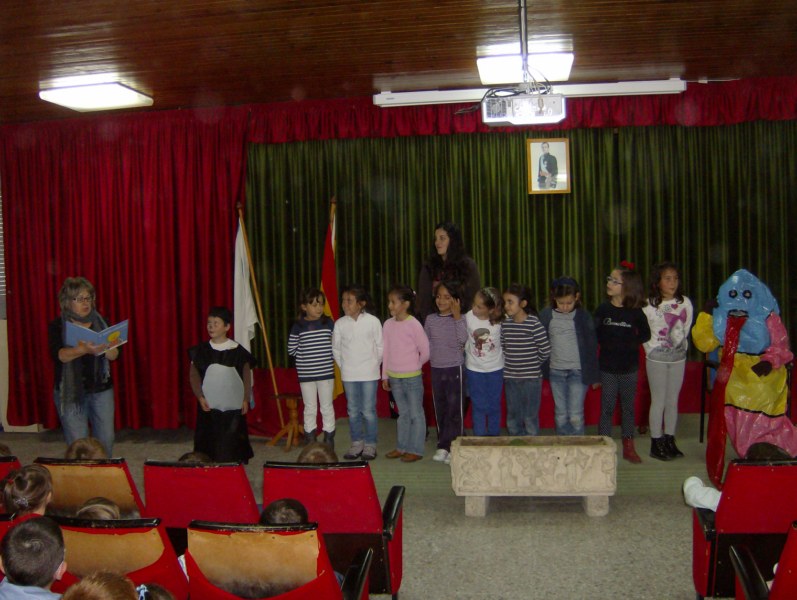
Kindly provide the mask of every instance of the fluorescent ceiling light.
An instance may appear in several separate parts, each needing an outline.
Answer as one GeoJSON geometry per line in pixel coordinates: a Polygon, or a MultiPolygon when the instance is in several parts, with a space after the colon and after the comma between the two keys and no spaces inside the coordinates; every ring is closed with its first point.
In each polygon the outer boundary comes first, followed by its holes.
{"type": "MultiPolygon", "coordinates": [[[[686,90],[686,82],[676,78],[667,80],[639,81],[608,83],[580,84],[563,84],[551,86],[551,94],[559,94],[568,97],[587,97],[670,94],[681,93],[686,90]]],[[[460,90],[438,90],[407,92],[383,92],[373,96],[374,104],[381,107],[480,102],[488,90],[487,88],[477,88],[460,90]]]]}
{"type": "MultiPolygon", "coordinates": [[[[521,55],[489,56],[476,59],[482,83],[486,85],[514,83],[520,83],[524,81],[521,55]]],[[[535,53],[527,55],[527,63],[529,72],[532,78],[539,81],[568,81],[574,58],[574,54],[570,52],[560,52],[558,53],[535,53]]]]}
{"type": "Polygon", "coordinates": [[[86,112],[148,106],[152,106],[153,102],[152,98],[120,83],[114,82],[47,89],[39,91],[39,97],[43,100],[50,102],[81,112],[86,112]]]}

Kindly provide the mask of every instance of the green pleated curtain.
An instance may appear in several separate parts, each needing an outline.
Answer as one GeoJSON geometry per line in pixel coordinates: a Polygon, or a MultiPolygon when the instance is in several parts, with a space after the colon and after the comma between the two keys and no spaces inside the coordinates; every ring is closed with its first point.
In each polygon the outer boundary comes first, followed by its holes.
{"type": "Polygon", "coordinates": [[[593,309],[604,297],[605,277],[622,258],[636,263],[646,279],[651,264],[667,258],[682,265],[685,289],[699,307],[737,267],[745,267],[759,275],[779,298],[786,322],[795,308],[790,305],[789,266],[797,244],[790,244],[792,206],[796,198],[797,123],[791,122],[755,122],[735,126],[706,128],[662,127],[575,130],[539,134],[526,132],[324,141],[250,146],[247,182],[247,226],[275,362],[285,367],[287,335],[297,311],[297,295],[303,287],[318,285],[330,198],[337,198],[337,262],[339,287],[349,282],[365,283],[375,299],[380,319],[387,316],[385,294],[394,282],[416,285],[419,267],[430,251],[434,224],[447,219],[461,225],[468,250],[479,266],[484,284],[502,288],[515,280],[531,286],[539,304],[546,301],[548,282],[557,275],[570,274],[582,283],[586,308],[593,309]],[[568,138],[572,194],[527,195],[526,139],[546,137],[568,138]]]}

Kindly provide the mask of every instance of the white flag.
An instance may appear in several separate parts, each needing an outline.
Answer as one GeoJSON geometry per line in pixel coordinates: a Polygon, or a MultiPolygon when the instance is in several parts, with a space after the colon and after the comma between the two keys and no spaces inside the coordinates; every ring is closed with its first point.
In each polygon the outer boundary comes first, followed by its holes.
{"type": "Polygon", "coordinates": [[[250,285],[249,264],[242,226],[239,218],[239,225],[235,243],[234,262],[234,340],[251,353],[251,341],[255,335],[255,326],[258,322],[257,314],[250,285]]]}

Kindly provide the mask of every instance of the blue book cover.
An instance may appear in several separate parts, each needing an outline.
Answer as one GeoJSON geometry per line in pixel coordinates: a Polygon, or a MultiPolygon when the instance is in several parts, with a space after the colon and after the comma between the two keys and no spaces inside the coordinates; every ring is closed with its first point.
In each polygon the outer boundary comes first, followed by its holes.
{"type": "Polygon", "coordinates": [[[109,345],[109,349],[124,344],[128,341],[128,320],[124,320],[100,332],[97,332],[85,327],[75,324],[70,321],[66,321],[66,334],[65,345],[75,347],[82,341],[95,345],[101,345],[105,344],[109,345]]]}

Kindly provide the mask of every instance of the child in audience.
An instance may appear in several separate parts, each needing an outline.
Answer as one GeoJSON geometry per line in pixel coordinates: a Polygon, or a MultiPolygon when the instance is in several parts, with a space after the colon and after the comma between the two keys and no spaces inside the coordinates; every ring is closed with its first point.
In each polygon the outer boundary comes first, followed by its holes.
{"type": "Polygon", "coordinates": [[[121,511],[119,506],[112,501],[104,497],[94,497],[84,502],[82,506],[76,511],[75,518],[95,520],[117,520],[121,518],[121,511]]]}
{"type": "Polygon", "coordinates": [[[336,424],[333,401],[334,379],[334,364],[332,350],[333,320],[324,314],[325,296],[319,288],[308,288],[301,292],[299,304],[300,308],[298,319],[292,327],[288,341],[288,354],[295,357],[297,370],[304,406],[304,426],[306,443],[314,442],[316,438],[317,416],[317,406],[320,406],[324,436],[324,442],[334,447],[334,441],[336,424]]]}
{"type": "Polygon", "coordinates": [[[107,459],[108,456],[102,443],[97,438],[89,437],[78,439],[68,446],[65,455],[65,459],[92,460],[100,460],[107,459]]]}
{"type": "Polygon", "coordinates": [[[33,464],[9,473],[3,481],[3,499],[6,512],[18,517],[31,514],[44,515],[47,506],[51,500],[53,493],[52,478],[50,473],[44,466],[33,464]]]}
{"type": "Polygon", "coordinates": [[[351,440],[351,446],[344,456],[346,460],[358,459],[373,460],[377,454],[377,434],[376,395],[383,349],[382,328],[379,319],[372,315],[372,302],[365,288],[359,285],[349,285],[343,289],[341,304],[344,314],[334,325],[332,344],[333,357],[340,369],[347,400],[351,440]]]}
{"type": "Polygon", "coordinates": [[[397,447],[385,455],[389,459],[399,458],[404,462],[414,462],[423,459],[426,433],[426,423],[423,405],[424,393],[421,368],[423,364],[429,360],[429,342],[422,325],[414,316],[415,292],[406,285],[399,285],[392,288],[388,294],[388,306],[391,318],[385,321],[383,328],[384,348],[382,366],[382,386],[385,391],[392,391],[399,413],[397,424],[397,447]]]}
{"type": "Polygon", "coordinates": [[[551,285],[550,305],[541,310],[539,317],[548,334],[551,350],[549,362],[543,367],[544,374],[549,380],[554,401],[556,434],[561,435],[584,435],[584,401],[589,386],[597,387],[600,380],[598,365],[597,342],[594,322],[589,312],[582,308],[580,287],[577,281],[571,277],[563,276],[554,280],[551,285]]]}
{"type": "Polygon", "coordinates": [[[66,570],[64,540],[60,529],[54,521],[46,517],[42,517],[23,521],[12,526],[0,544],[0,568],[5,574],[5,578],[0,584],[0,600],[22,600],[27,598],[42,600],[56,600],[62,596],[48,591],[55,580],[60,580],[66,570]]]}
{"type": "Polygon", "coordinates": [[[254,454],[249,441],[246,419],[252,383],[251,368],[256,364],[251,354],[227,335],[231,327],[232,313],[225,307],[215,307],[210,310],[207,320],[207,329],[210,340],[189,349],[191,386],[200,406],[197,417],[194,441],[194,451],[206,453],[215,462],[247,462],[254,454]]]}
{"type": "Polygon", "coordinates": [[[599,363],[602,390],[601,399],[601,411],[598,431],[599,435],[611,436],[612,421],[618,393],[620,397],[623,446],[623,458],[632,463],[642,462],[634,447],[634,404],[639,363],[639,347],[651,337],[648,321],[641,308],[645,306],[644,290],[641,277],[632,264],[624,261],[607,276],[607,295],[609,300],[598,306],[594,314],[597,336],[600,348],[599,363]]]}
{"type": "Polygon", "coordinates": [[[88,575],[68,588],[62,596],[63,600],[140,600],[135,584],[128,578],[123,575],[104,571],[100,571],[88,575]]]}
{"type": "Polygon", "coordinates": [[[497,289],[487,286],[476,293],[473,300],[472,308],[465,316],[468,336],[465,348],[466,380],[471,402],[471,411],[473,423],[473,433],[477,436],[498,436],[500,432],[501,408],[501,394],[503,386],[503,374],[504,360],[501,344],[501,322],[503,318],[503,298],[497,289]]]}
{"type": "Polygon", "coordinates": [[[178,462],[197,463],[211,463],[213,462],[209,456],[203,452],[192,451],[183,454],[179,457],[178,462]]]}
{"type": "Polygon", "coordinates": [[[429,314],[425,319],[424,329],[429,340],[432,388],[438,438],[437,449],[433,457],[434,461],[450,464],[450,452],[451,442],[458,436],[463,435],[463,381],[464,347],[467,340],[467,327],[461,313],[461,289],[458,283],[453,281],[442,281],[435,287],[435,301],[438,312],[429,314]]]}
{"type": "Polygon", "coordinates": [[[507,408],[507,428],[510,436],[539,435],[539,413],[542,385],[542,366],[550,354],[550,344],[544,327],[540,321],[532,304],[530,291],[526,286],[514,283],[505,290],[503,296],[506,317],[501,326],[501,342],[504,355],[504,385],[507,408]]]}
{"type": "Polygon", "coordinates": [[[292,498],[283,498],[274,501],[264,508],[261,514],[259,523],[262,525],[295,525],[306,524],[308,520],[307,510],[301,502],[292,498]]]}
{"type": "Polygon", "coordinates": [[[675,444],[675,434],[678,416],[678,400],[684,377],[689,334],[693,317],[693,307],[690,299],[683,294],[679,270],[673,262],[664,262],[654,265],[651,273],[648,304],[642,309],[648,321],[651,337],[644,345],[646,356],[646,367],[651,396],[649,419],[651,442],[650,456],[657,459],[667,461],[684,455],[675,444]]]}
{"type": "Polygon", "coordinates": [[[150,582],[145,584],[140,585],[136,588],[138,595],[138,600],[175,600],[174,595],[168,590],[159,584],[150,582]]]}
{"type": "Polygon", "coordinates": [[[303,448],[299,454],[297,459],[297,463],[302,464],[322,464],[335,463],[339,460],[337,455],[329,444],[317,442],[312,442],[303,448]]]}

